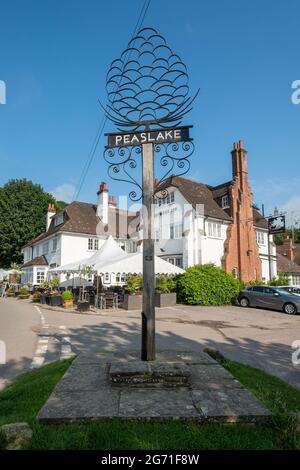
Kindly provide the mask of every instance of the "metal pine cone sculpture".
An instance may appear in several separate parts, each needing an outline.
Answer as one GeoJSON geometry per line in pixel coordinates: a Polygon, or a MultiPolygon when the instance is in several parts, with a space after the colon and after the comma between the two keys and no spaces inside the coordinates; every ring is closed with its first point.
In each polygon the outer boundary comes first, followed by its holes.
{"type": "Polygon", "coordinates": [[[163,37],[154,28],[143,28],[138,33],[129,43],[127,48],[122,54],[120,58],[113,61],[107,74],[106,83],[108,102],[104,109],[106,117],[116,124],[121,131],[143,129],[148,129],[155,124],[165,128],[179,125],[184,115],[192,109],[191,105],[197,95],[199,90],[193,98],[189,97],[189,81],[186,67],[178,55],[174,54],[163,37]]]}

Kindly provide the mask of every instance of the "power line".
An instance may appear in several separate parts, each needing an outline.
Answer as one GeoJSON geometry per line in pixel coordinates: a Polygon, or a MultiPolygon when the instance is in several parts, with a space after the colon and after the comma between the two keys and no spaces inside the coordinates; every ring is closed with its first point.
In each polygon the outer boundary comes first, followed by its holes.
{"type": "MultiPolygon", "coordinates": [[[[104,130],[107,120],[107,118],[104,113],[95,137],[90,151],[87,159],[82,170],[77,187],[79,189],[75,189],[73,200],[77,199],[79,195],[92,162],[96,153],[97,148],[104,130]]],[[[135,37],[136,34],[141,27],[143,23],[151,2],[151,0],[145,0],[144,2],[130,40],[135,37]]],[[[121,81],[121,77],[119,82],[116,86],[115,92],[116,94],[121,81]]],[[[131,52],[130,50],[128,57],[130,57],[131,52]]],[[[127,62],[127,56],[126,59],[127,62]]]]}

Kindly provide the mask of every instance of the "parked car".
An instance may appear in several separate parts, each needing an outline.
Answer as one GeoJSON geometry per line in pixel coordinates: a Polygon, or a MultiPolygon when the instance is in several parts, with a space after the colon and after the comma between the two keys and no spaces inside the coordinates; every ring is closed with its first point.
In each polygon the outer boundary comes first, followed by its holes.
{"type": "Polygon", "coordinates": [[[242,290],[239,297],[240,305],[243,307],[260,307],[270,309],[279,310],[291,315],[300,313],[300,296],[290,292],[282,288],[263,286],[249,286],[242,290]]]}

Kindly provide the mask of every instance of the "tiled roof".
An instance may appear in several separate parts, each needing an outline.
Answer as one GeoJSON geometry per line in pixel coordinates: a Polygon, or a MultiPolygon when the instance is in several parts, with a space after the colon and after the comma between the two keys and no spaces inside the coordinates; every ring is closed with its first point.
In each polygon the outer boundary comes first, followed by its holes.
{"type": "MultiPolygon", "coordinates": [[[[170,186],[173,186],[178,188],[188,202],[194,206],[197,204],[204,204],[204,215],[210,217],[228,221],[233,221],[228,210],[223,208],[218,204],[217,200],[229,193],[229,189],[233,182],[232,180],[216,186],[206,185],[190,179],[174,176],[172,176],[163,183],[157,187],[157,190],[164,189],[170,186]]],[[[268,222],[257,209],[253,208],[253,218],[254,226],[260,228],[268,229],[268,222]]]]}
{"type": "Polygon", "coordinates": [[[47,266],[48,264],[47,260],[44,255],[37,257],[30,261],[29,261],[22,266],[22,268],[24,268],[34,266],[47,266]]]}
{"type": "Polygon", "coordinates": [[[254,226],[259,228],[268,229],[268,222],[266,218],[255,208],[253,208],[253,222],[254,226]]]}
{"type": "Polygon", "coordinates": [[[197,182],[193,180],[181,177],[176,176],[172,176],[164,182],[155,189],[160,190],[165,189],[171,186],[177,187],[187,201],[194,207],[198,204],[204,204],[204,215],[210,217],[214,218],[228,221],[232,221],[232,218],[218,205],[213,196],[213,192],[209,186],[202,183],[197,182]]]}
{"type": "Polygon", "coordinates": [[[277,268],[278,272],[281,272],[289,274],[300,273],[300,265],[299,265],[280,253],[277,253],[277,268]]]}
{"type": "Polygon", "coordinates": [[[112,235],[115,238],[127,238],[128,226],[135,218],[137,214],[114,208],[109,208],[108,215],[108,224],[106,225],[102,224],[97,214],[97,206],[93,204],[89,203],[74,201],[63,209],[60,213],[63,213],[63,223],[55,227],[55,217],[52,218],[48,231],[43,233],[29,242],[24,246],[30,246],[41,240],[45,239],[49,236],[59,232],[67,232],[78,233],[102,236],[112,235]]]}
{"type": "MultiPolygon", "coordinates": [[[[300,244],[295,244],[293,249],[294,257],[294,262],[299,265],[300,265],[300,244]]],[[[277,253],[279,253],[286,256],[287,252],[288,251],[286,246],[284,245],[277,245],[276,250],[277,248],[277,253]]]]}

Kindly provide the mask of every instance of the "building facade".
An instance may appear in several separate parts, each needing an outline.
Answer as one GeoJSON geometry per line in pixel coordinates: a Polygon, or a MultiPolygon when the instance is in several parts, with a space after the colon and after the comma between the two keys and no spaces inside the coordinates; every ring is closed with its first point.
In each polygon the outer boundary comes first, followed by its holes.
{"type": "MultiPolygon", "coordinates": [[[[175,265],[185,268],[198,264],[212,263],[246,282],[261,279],[265,281],[277,276],[277,258],[272,236],[268,237],[268,222],[253,205],[253,198],[248,180],[247,153],[243,146],[243,141],[238,141],[232,151],[232,180],[216,186],[212,186],[181,177],[172,176],[162,183],[156,186],[154,220],[155,254],[175,265]]],[[[143,223],[141,214],[118,209],[113,196],[110,196],[106,184],[102,182],[99,189],[97,205],[74,201],[57,214],[51,204],[48,209],[46,231],[23,247],[24,261],[22,282],[38,285],[46,278],[49,269],[87,258],[97,250],[110,234],[127,253],[142,249],[143,223]]]]}
{"type": "MultiPolygon", "coordinates": [[[[45,280],[50,269],[87,258],[96,252],[110,234],[126,252],[136,252],[136,243],[129,237],[128,230],[137,214],[118,209],[113,196],[109,196],[106,183],[102,182],[98,192],[98,203],[96,204],[74,201],[57,214],[53,205],[49,204],[46,223],[46,231],[24,246],[22,250],[24,261],[22,268],[22,283],[26,284],[39,285],[45,280]]],[[[61,281],[67,280],[65,276],[61,274],[61,281]]]]}
{"type": "Polygon", "coordinates": [[[184,268],[198,264],[212,263],[246,282],[261,279],[265,281],[277,276],[277,264],[276,249],[272,236],[268,237],[268,222],[253,205],[253,197],[248,180],[247,159],[247,153],[241,141],[234,144],[232,155],[232,180],[214,187],[185,178],[172,176],[157,188],[157,193],[155,213],[155,226],[156,254],[173,263],[184,268]]]}

